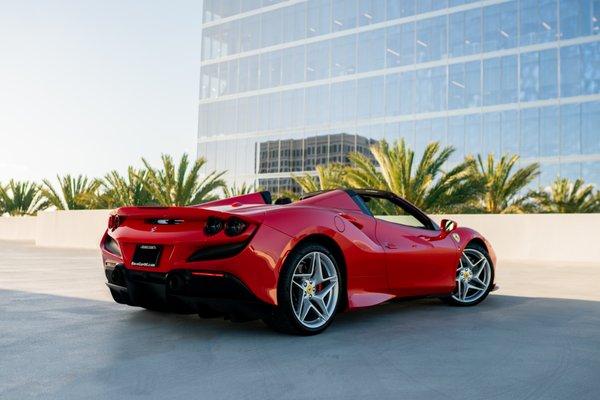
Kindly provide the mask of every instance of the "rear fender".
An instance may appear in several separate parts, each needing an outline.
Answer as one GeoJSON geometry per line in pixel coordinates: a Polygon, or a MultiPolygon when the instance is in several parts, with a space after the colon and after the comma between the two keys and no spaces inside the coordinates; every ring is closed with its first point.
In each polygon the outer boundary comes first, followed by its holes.
{"type": "Polygon", "coordinates": [[[340,223],[340,213],[329,210],[312,209],[300,214],[297,210],[289,212],[268,213],[263,223],[288,235],[290,239],[282,250],[282,255],[276,267],[278,276],[289,254],[300,243],[314,236],[326,236],[335,242],[341,252],[346,270],[346,286],[348,293],[348,308],[354,308],[376,304],[391,298],[387,284],[384,255],[383,249],[359,228],[348,221],[340,223]]]}

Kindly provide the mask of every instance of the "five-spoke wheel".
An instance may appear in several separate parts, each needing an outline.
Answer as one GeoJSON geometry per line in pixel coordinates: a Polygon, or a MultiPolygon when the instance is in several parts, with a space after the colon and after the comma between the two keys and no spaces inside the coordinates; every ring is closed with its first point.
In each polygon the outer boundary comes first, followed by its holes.
{"type": "Polygon", "coordinates": [[[473,244],[464,249],[460,259],[456,270],[455,287],[454,291],[447,300],[453,305],[467,306],[474,305],[480,302],[489,294],[493,280],[493,271],[489,257],[486,250],[481,246],[473,244]]]}
{"type": "Polygon", "coordinates": [[[281,331],[305,335],[315,334],[324,330],[331,322],[338,308],[341,290],[341,277],[336,259],[329,249],[322,245],[314,243],[307,243],[299,246],[290,255],[282,269],[279,279],[278,298],[278,305],[273,312],[265,321],[274,328],[281,331]]]}
{"type": "Polygon", "coordinates": [[[318,328],[327,323],[335,310],[339,292],[337,271],[331,258],[325,253],[318,251],[314,251],[304,256],[296,266],[292,278],[292,284],[290,288],[290,299],[293,306],[294,313],[299,322],[303,325],[309,328],[318,328]]]}

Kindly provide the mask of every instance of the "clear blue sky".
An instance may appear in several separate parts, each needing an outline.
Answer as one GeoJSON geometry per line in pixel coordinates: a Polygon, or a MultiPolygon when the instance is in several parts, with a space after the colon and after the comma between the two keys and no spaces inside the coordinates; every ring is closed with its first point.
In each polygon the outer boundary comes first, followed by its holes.
{"type": "Polygon", "coordinates": [[[12,177],[20,179],[39,179],[67,173],[100,176],[112,169],[124,170],[130,164],[139,165],[142,155],[155,163],[163,152],[179,155],[185,151],[196,157],[197,113],[201,33],[201,1],[183,0],[144,1],[138,0],[52,0],[0,0],[0,183],[12,177]]]}

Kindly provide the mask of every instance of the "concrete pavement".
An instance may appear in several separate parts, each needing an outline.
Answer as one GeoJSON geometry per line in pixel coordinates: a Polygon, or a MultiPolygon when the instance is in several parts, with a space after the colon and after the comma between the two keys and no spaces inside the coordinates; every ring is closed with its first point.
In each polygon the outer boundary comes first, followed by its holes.
{"type": "Polygon", "coordinates": [[[159,399],[431,399],[600,399],[600,266],[580,265],[527,265],[506,262],[498,268],[499,291],[475,308],[451,308],[433,299],[388,304],[362,311],[339,315],[333,325],[324,334],[305,338],[275,334],[258,321],[243,324],[156,313],[114,304],[106,291],[98,252],[38,248],[28,244],[0,242],[0,399],[154,398],[159,399]]]}

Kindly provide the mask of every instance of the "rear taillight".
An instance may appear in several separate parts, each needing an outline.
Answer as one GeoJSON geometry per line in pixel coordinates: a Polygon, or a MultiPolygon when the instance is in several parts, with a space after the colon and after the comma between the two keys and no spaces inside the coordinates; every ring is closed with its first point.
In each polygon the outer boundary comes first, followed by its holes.
{"type": "Polygon", "coordinates": [[[205,225],[204,230],[205,234],[209,236],[213,235],[219,232],[223,229],[223,222],[221,219],[214,217],[209,217],[205,225]]]}
{"type": "Polygon", "coordinates": [[[113,214],[109,216],[108,224],[108,228],[111,230],[114,230],[119,227],[123,220],[123,217],[118,216],[120,215],[113,214]]]}
{"type": "Polygon", "coordinates": [[[229,218],[225,223],[225,234],[228,236],[235,236],[240,234],[244,232],[246,229],[248,225],[243,221],[237,218],[229,218]]]}

